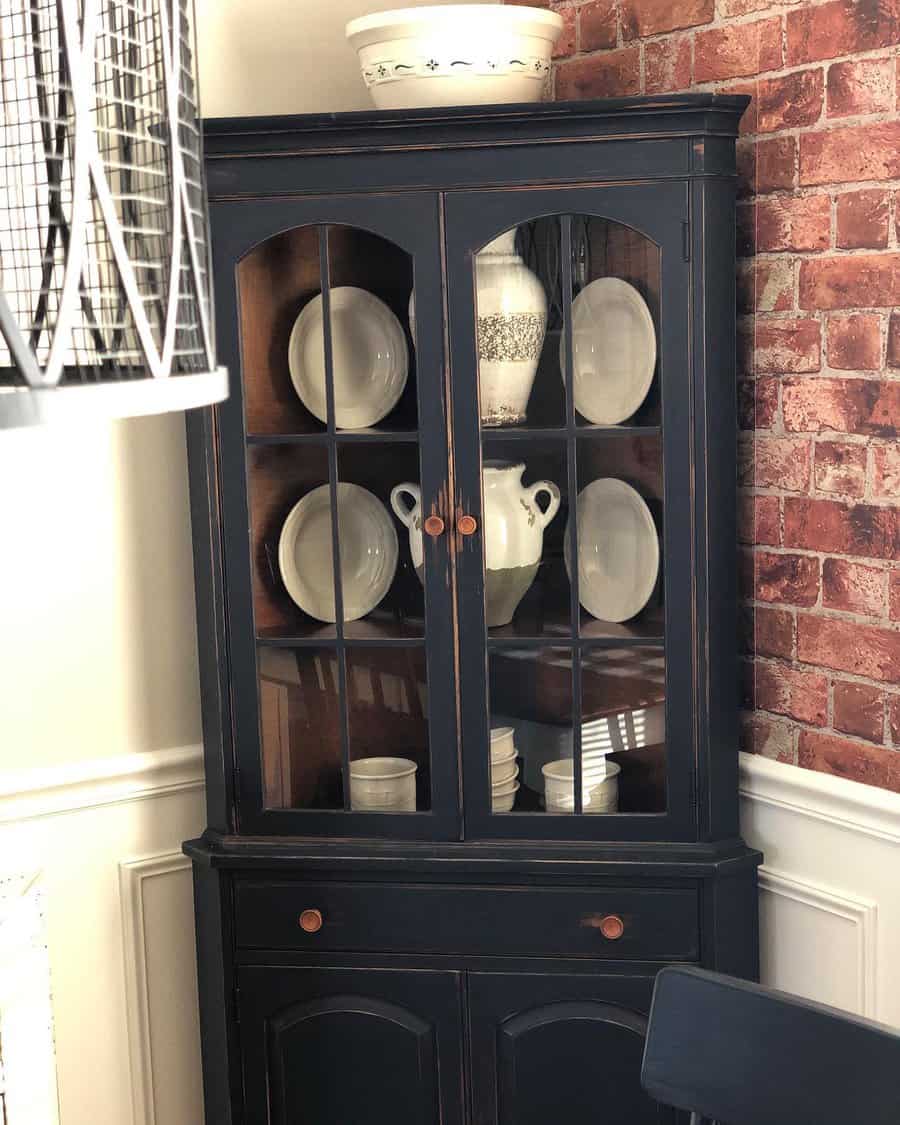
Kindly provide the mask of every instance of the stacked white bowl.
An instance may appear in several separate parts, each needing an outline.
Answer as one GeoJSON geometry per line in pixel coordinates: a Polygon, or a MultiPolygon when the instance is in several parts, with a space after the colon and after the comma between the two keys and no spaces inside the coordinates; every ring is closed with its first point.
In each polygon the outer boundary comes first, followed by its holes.
{"type": "MultiPolygon", "coordinates": [[[[604,760],[600,766],[583,766],[582,777],[582,810],[586,813],[613,813],[617,811],[619,765],[604,760]]],[[[542,771],[544,779],[545,807],[548,813],[573,813],[575,804],[574,761],[570,757],[544,764],[542,771]]]]}
{"type": "Polygon", "coordinates": [[[512,810],[519,787],[518,777],[519,770],[512,726],[492,728],[490,745],[491,765],[491,792],[493,812],[507,812],[512,810]]]}
{"type": "Polygon", "coordinates": [[[416,811],[416,794],[415,777],[417,766],[415,762],[399,757],[372,757],[352,761],[350,765],[350,804],[353,811],[400,812],[416,811]]]}

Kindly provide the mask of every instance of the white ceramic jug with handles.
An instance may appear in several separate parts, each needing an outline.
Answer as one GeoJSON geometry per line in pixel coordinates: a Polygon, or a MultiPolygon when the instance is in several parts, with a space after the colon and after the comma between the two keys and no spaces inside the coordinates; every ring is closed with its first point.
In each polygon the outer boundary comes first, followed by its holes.
{"type": "Polygon", "coordinates": [[[390,496],[390,504],[396,516],[409,532],[410,551],[414,567],[419,578],[424,583],[422,526],[421,493],[419,485],[408,482],[399,484],[392,489],[390,496]],[[410,497],[413,502],[412,506],[407,506],[402,497],[410,497]]]}
{"type": "MultiPolygon", "coordinates": [[[[560,503],[560,491],[555,483],[544,480],[526,487],[522,483],[525,463],[486,460],[483,464],[483,501],[486,617],[488,626],[493,627],[509,624],[521,600],[534,581],[542,554],[544,530],[557,513],[560,503]],[[541,493],[548,495],[548,505],[543,512],[536,502],[541,493]]],[[[423,556],[421,494],[418,484],[402,482],[391,491],[391,505],[398,518],[409,530],[410,551],[418,576],[423,579],[423,556]],[[411,508],[403,500],[404,495],[414,501],[411,508]]]]}

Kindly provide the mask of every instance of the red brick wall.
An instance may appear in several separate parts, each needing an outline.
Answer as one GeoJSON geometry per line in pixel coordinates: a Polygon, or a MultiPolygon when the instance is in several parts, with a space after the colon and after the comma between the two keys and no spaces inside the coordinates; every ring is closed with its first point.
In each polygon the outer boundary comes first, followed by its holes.
{"type": "Polygon", "coordinates": [[[576,98],[695,89],[752,94],[739,145],[740,193],[738,232],[740,459],[746,663],[744,688],[746,748],[780,760],[900,791],[900,407],[900,283],[900,121],[898,115],[900,0],[827,0],[819,3],[752,0],[563,0],[553,5],[567,21],[554,73],[557,98],[576,98]]]}

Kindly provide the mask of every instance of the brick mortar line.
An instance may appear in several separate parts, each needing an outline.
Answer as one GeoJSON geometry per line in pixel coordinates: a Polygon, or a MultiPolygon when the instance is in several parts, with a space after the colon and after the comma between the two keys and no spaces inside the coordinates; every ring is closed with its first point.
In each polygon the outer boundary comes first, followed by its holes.
{"type": "MultiPolygon", "coordinates": [[[[795,731],[806,730],[813,733],[833,736],[866,747],[884,750],[888,754],[897,753],[898,747],[892,741],[880,742],[869,740],[858,734],[846,732],[832,726],[819,727],[789,714],[767,710],[756,706],[752,711],[746,707],[742,709],[745,714],[757,714],[783,724],[790,724],[795,731]]],[[[889,730],[889,723],[886,717],[887,711],[885,706],[885,722],[889,730]]]]}
{"type": "MultiPolygon", "coordinates": [[[[849,248],[833,246],[817,250],[764,250],[752,255],[743,255],[736,259],[739,271],[745,263],[752,263],[756,261],[820,261],[824,259],[839,260],[849,260],[881,255],[885,257],[896,256],[900,258],[897,246],[849,248]]],[[[859,306],[875,309],[893,309],[897,307],[896,303],[879,306],[859,306]]],[[[816,311],[826,312],[840,312],[840,309],[824,309],[820,308],[816,311]]]]}
{"type": "MultiPolygon", "coordinates": [[[[794,188],[779,188],[746,197],[738,198],[738,206],[747,205],[764,200],[807,198],[812,195],[840,195],[862,191],[880,190],[881,185],[886,185],[884,189],[889,193],[900,191],[900,182],[896,179],[875,179],[873,180],[838,181],[812,184],[799,184],[794,188]]],[[[774,135],[766,135],[762,140],[771,140],[774,135]]],[[[739,146],[744,139],[740,137],[738,142],[739,146]]],[[[755,139],[747,142],[756,145],[755,139]]]]}
{"type": "MultiPolygon", "coordinates": [[[[749,608],[777,608],[802,613],[819,620],[831,620],[845,624],[853,624],[870,626],[891,633],[900,633],[900,622],[889,618],[876,616],[849,610],[842,610],[822,604],[821,575],[816,605],[803,605],[788,601],[768,602],[756,596],[741,599],[741,604],[749,608]],[[863,622],[858,618],[867,618],[863,622]]],[[[843,561],[843,557],[829,556],[838,558],[843,561]]]]}
{"type": "MultiPolygon", "coordinates": [[[[843,731],[833,725],[833,715],[827,726],[819,726],[809,720],[800,718],[790,713],[774,711],[764,707],[755,707],[753,711],[746,707],[741,707],[741,711],[745,714],[751,714],[758,713],[765,717],[772,717],[779,721],[794,724],[798,727],[818,733],[833,733],[843,737],[860,740],[866,744],[891,751],[897,748],[900,744],[889,742],[885,745],[868,739],[864,736],[843,731]]],[[[884,711],[889,711],[888,703],[891,698],[900,698],[896,693],[885,692],[884,711]]],[[[858,686],[872,686],[868,684],[862,684],[858,686]]],[[[834,685],[829,684],[829,689],[834,685]]]]}
{"type": "MultiPolygon", "coordinates": [[[[783,61],[781,66],[715,78],[695,80],[692,73],[691,89],[697,90],[737,83],[750,83],[775,77],[785,77],[795,73],[847,63],[896,60],[900,55],[898,44],[888,44],[880,46],[796,63],[783,61]]],[[[627,40],[623,38],[611,46],[582,50],[578,48],[572,54],[553,57],[552,64],[555,69],[574,59],[601,59],[604,55],[625,50],[642,49],[647,46],[663,45],[673,40],[689,39],[694,48],[697,35],[710,30],[724,31],[761,22],[758,18],[735,17],[720,24],[703,24],[657,32],[627,40]]],[[[583,5],[573,6],[577,12],[583,5]]],[[[581,25],[578,19],[575,26],[581,25]]]]}

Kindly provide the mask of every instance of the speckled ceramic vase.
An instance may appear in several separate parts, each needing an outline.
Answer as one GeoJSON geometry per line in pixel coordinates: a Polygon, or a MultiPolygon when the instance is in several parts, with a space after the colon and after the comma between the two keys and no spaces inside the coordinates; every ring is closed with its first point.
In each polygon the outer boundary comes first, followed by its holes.
{"type": "Polygon", "coordinates": [[[543,345],[547,318],[547,300],[543,285],[515,251],[516,228],[488,243],[476,257],[477,327],[481,416],[483,426],[502,426],[525,422],[526,411],[543,345]]]}
{"type": "MultiPolygon", "coordinates": [[[[489,461],[483,462],[483,503],[486,619],[489,628],[509,624],[520,602],[534,581],[542,555],[544,530],[556,514],[560,504],[560,491],[555,483],[545,480],[526,487],[521,482],[526,466],[521,462],[489,461]],[[544,511],[537,505],[537,498],[542,492],[549,498],[544,511]]],[[[421,493],[417,483],[401,483],[391,491],[391,505],[398,518],[408,528],[411,557],[419,579],[423,580],[423,558],[421,493]]]]}

